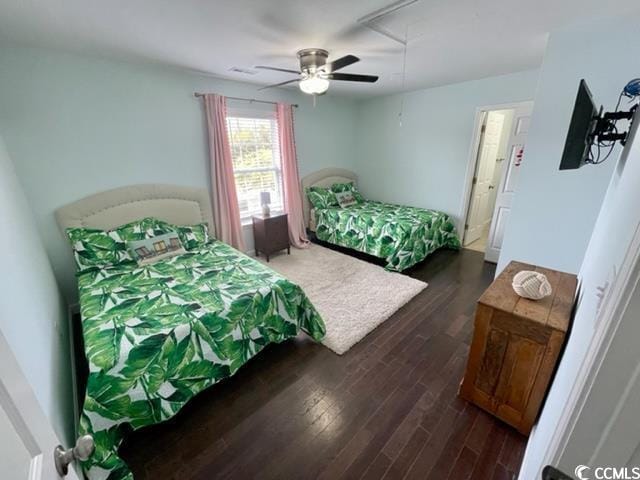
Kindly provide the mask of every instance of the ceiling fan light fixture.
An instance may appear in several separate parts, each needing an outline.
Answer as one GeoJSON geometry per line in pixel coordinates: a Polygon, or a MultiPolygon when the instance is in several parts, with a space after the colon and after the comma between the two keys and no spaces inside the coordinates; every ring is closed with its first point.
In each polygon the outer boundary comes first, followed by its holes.
{"type": "Polygon", "coordinates": [[[254,68],[294,74],[299,78],[293,79],[259,88],[259,90],[282,86],[297,82],[301,91],[314,96],[324,94],[328,89],[332,80],[340,81],[374,83],[378,80],[378,76],[336,72],[361,60],[357,56],[351,55],[346,55],[329,62],[327,61],[329,53],[325,50],[316,48],[299,50],[297,54],[300,66],[299,71],[284,68],[259,65],[254,68]]]}
{"type": "Polygon", "coordinates": [[[299,81],[299,87],[301,91],[307,94],[316,95],[324,94],[328,89],[330,84],[329,80],[321,77],[317,75],[311,75],[299,81]]]}

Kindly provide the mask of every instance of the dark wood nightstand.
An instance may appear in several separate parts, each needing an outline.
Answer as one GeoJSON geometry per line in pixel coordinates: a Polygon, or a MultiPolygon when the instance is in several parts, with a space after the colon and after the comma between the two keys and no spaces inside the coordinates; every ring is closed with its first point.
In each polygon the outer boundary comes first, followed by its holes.
{"type": "Polygon", "coordinates": [[[287,248],[287,253],[290,254],[290,246],[288,232],[288,214],[278,214],[269,216],[257,215],[252,217],[255,248],[256,256],[261,252],[265,255],[268,263],[270,254],[287,248]]]}

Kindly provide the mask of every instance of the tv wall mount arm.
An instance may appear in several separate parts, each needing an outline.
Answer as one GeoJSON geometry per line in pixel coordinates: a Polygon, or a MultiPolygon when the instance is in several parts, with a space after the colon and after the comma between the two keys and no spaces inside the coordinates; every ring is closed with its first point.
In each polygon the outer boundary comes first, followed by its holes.
{"type": "Polygon", "coordinates": [[[631,127],[638,109],[638,99],[640,99],[640,78],[635,78],[627,83],[620,94],[615,111],[603,113],[603,109],[601,106],[599,114],[593,119],[593,128],[591,136],[589,155],[586,163],[595,165],[600,164],[607,160],[613,151],[617,142],[624,146],[626,144],[631,127]],[[636,102],[628,111],[620,111],[619,108],[623,97],[630,99],[631,102],[636,102]],[[617,122],[621,120],[629,121],[628,130],[624,132],[618,132],[617,122]],[[601,149],[608,149],[608,152],[601,158],[601,149]],[[597,152],[594,158],[592,147],[596,147],[597,152]]]}
{"type": "Polygon", "coordinates": [[[619,141],[622,145],[625,145],[629,132],[617,132],[616,122],[620,120],[626,120],[631,121],[633,118],[635,113],[638,108],[638,104],[636,104],[627,111],[619,111],[602,113],[602,108],[600,115],[595,120],[595,127],[593,135],[594,139],[597,139],[597,143],[606,142],[615,142],[619,141]]]}

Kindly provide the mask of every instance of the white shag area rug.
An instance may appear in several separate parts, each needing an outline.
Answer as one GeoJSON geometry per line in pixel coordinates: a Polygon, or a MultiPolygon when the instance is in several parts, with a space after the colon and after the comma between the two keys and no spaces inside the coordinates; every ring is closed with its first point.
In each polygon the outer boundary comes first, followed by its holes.
{"type": "Polygon", "coordinates": [[[293,282],[301,286],[324,320],[326,327],[326,335],[322,342],[326,346],[338,354],[343,354],[420,292],[427,287],[426,283],[398,273],[389,272],[380,267],[314,244],[307,249],[291,248],[291,255],[283,253],[272,256],[268,264],[262,255],[258,259],[293,282]]]}

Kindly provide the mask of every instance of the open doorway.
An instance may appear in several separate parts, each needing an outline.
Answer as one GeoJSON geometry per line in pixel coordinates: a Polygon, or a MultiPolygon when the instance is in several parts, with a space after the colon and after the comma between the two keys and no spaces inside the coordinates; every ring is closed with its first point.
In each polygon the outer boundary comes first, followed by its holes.
{"type": "Polygon", "coordinates": [[[501,175],[502,166],[505,159],[508,136],[513,116],[513,109],[483,111],[478,151],[474,176],[472,182],[472,188],[465,226],[464,247],[485,253],[488,240],[490,225],[492,219],[498,185],[501,175]]]}
{"type": "Polygon", "coordinates": [[[468,196],[464,218],[463,247],[484,253],[486,261],[497,262],[510,210],[520,164],[522,163],[525,143],[532,107],[531,101],[522,103],[483,108],[478,111],[474,146],[469,171],[473,173],[469,181],[468,196]]]}

